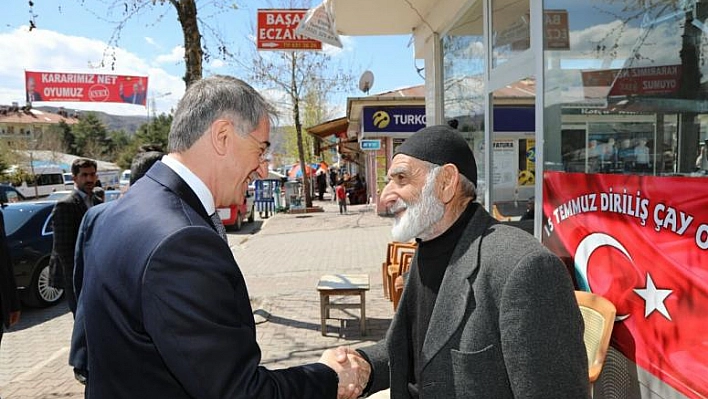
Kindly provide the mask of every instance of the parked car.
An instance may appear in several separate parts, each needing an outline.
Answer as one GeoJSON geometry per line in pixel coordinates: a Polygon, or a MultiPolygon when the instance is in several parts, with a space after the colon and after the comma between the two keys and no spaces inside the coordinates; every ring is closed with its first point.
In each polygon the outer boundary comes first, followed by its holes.
{"type": "Polygon", "coordinates": [[[112,189],[110,190],[105,190],[105,202],[110,202],[116,200],[121,196],[122,192],[119,190],[112,189]]]}
{"type": "Polygon", "coordinates": [[[54,206],[54,201],[39,201],[37,202],[19,202],[2,205],[6,234],[13,263],[16,280],[22,301],[29,306],[44,307],[55,304],[60,301],[64,291],[49,286],[49,261],[51,254],[53,242],[52,210],[54,206]]]}
{"type": "MultiPolygon", "coordinates": [[[[70,195],[72,191],[70,190],[60,190],[52,193],[47,197],[43,200],[50,201],[57,201],[62,199],[70,195]]],[[[104,190],[105,202],[113,201],[119,198],[122,194],[120,190],[104,190]]]]}
{"type": "Polygon", "coordinates": [[[60,191],[55,191],[48,195],[44,200],[47,201],[58,201],[70,195],[72,191],[70,190],[58,190],[60,191]]]}
{"type": "Polygon", "coordinates": [[[13,203],[23,201],[25,200],[25,197],[14,187],[4,184],[0,184],[0,203],[4,204],[7,203],[13,203]]]}
{"type": "Polygon", "coordinates": [[[254,195],[249,189],[246,194],[244,199],[244,203],[240,205],[233,205],[229,207],[222,208],[218,208],[217,211],[226,229],[232,229],[237,231],[241,229],[244,220],[250,223],[254,222],[255,218],[254,195]]]}

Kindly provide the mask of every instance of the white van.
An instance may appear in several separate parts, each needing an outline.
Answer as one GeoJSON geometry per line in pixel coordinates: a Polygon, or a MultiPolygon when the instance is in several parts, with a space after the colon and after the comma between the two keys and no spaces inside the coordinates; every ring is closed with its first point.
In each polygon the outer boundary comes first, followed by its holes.
{"type": "Polygon", "coordinates": [[[35,181],[30,178],[25,179],[24,178],[20,184],[13,183],[13,185],[25,198],[44,197],[55,191],[65,190],[65,183],[62,169],[57,167],[35,167],[34,172],[36,179],[36,188],[35,185],[35,181]]]}
{"type": "Polygon", "coordinates": [[[73,175],[70,173],[63,173],[63,177],[64,181],[65,189],[69,190],[73,189],[74,184],[73,179],[73,175]]]}
{"type": "Polygon", "coordinates": [[[131,173],[131,169],[127,169],[122,172],[120,176],[119,183],[121,190],[122,190],[128,187],[130,183],[131,173]]]}

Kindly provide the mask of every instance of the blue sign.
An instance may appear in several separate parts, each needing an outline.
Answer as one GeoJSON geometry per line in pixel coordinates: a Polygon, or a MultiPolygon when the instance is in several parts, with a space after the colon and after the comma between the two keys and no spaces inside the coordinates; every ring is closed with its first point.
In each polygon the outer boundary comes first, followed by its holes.
{"type": "Polygon", "coordinates": [[[381,140],[377,139],[364,139],[360,140],[360,148],[363,150],[375,151],[381,149],[381,140]]]}
{"type": "Polygon", "coordinates": [[[363,107],[363,133],[413,133],[425,127],[426,123],[425,105],[419,106],[407,106],[403,107],[389,106],[385,107],[367,106],[363,107]]]}

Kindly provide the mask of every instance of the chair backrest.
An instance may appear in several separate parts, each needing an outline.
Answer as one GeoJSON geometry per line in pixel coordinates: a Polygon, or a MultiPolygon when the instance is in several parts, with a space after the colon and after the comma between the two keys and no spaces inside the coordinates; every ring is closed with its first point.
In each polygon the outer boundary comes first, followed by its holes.
{"type": "Polygon", "coordinates": [[[616,308],[610,301],[603,297],[589,292],[581,291],[575,291],[576,298],[585,323],[584,336],[584,340],[587,352],[589,371],[589,379],[591,383],[595,382],[600,375],[609,346],[612,331],[616,314],[616,308]]]}
{"type": "Polygon", "coordinates": [[[408,271],[414,255],[415,255],[415,252],[409,251],[411,252],[404,252],[401,256],[401,260],[400,262],[401,266],[400,271],[400,275],[402,275],[408,271]]]}
{"type": "Polygon", "coordinates": [[[404,274],[408,272],[410,265],[415,254],[414,252],[406,252],[401,255],[399,272],[398,272],[394,281],[391,297],[393,304],[394,311],[396,310],[400,300],[405,283],[404,282],[404,274]]]}
{"type": "Polygon", "coordinates": [[[391,262],[393,264],[400,264],[401,262],[402,255],[406,253],[414,253],[417,247],[417,243],[413,242],[394,242],[393,251],[391,262]]]}

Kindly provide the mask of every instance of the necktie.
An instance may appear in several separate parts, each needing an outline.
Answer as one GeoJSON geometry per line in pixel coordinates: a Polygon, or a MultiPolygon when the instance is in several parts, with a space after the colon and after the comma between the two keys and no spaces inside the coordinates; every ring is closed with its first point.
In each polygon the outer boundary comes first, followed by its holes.
{"type": "Polygon", "coordinates": [[[217,231],[224,241],[228,242],[225,228],[222,222],[218,213],[219,212],[214,212],[210,217],[217,231]]]}

